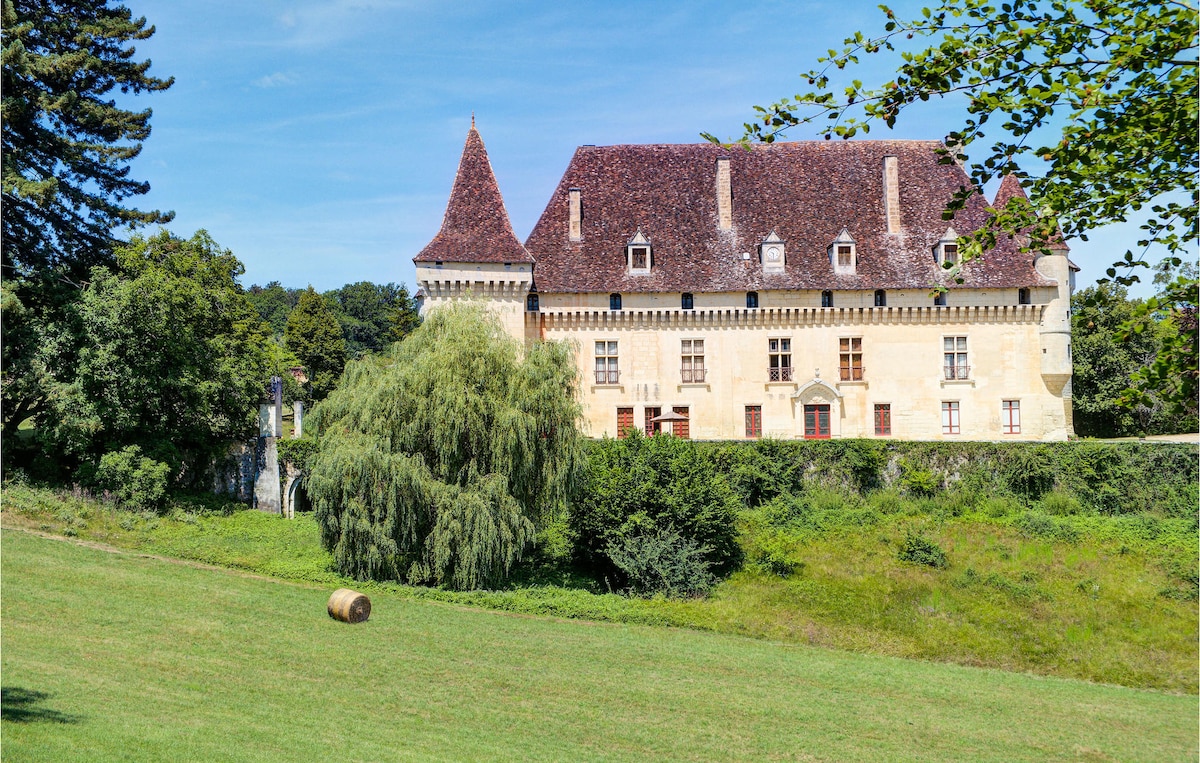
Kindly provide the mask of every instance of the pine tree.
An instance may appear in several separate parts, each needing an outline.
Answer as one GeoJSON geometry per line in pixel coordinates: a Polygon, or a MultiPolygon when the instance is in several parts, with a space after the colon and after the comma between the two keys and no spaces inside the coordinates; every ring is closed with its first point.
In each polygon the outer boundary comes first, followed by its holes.
{"type": "Polygon", "coordinates": [[[453,305],[438,309],[404,341],[381,353],[348,364],[343,385],[315,409],[311,420],[320,444],[307,481],[326,547],[332,550],[339,573],[359,578],[396,579],[468,589],[497,584],[507,576],[533,539],[537,523],[561,510],[582,469],[577,374],[572,347],[558,343],[538,343],[524,350],[505,333],[494,316],[475,305],[453,305]]]}
{"type": "Polygon", "coordinates": [[[3,260],[5,277],[67,265],[68,277],[82,277],[89,266],[109,262],[115,228],[170,221],[172,214],[125,207],[124,199],[148,192],[148,184],[129,178],[129,162],[137,156],[150,132],[150,110],[131,111],[118,108],[110,96],[114,89],[129,93],[166,90],[174,81],[148,76],[151,61],[136,62],[133,41],[148,39],[155,31],[144,18],[134,19],[127,8],[89,0],[3,0],[2,150],[3,154],[3,260]]]}
{"type": "Polygon", "coordinates": [[[346,344],[339,321],[326,299],[310,286],[300,296],[296,306],[289,315],[285,335],[286,348],[297,357],[306,369],[314,400],[322,400],[335,388],[346,362],[346,344]]]}

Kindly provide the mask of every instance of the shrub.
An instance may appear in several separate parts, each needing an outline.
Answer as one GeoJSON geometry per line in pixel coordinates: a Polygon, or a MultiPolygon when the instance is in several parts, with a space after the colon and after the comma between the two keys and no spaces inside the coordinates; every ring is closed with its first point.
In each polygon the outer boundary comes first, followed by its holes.
{"type": "Polygon", "coordinates": [[[1072,496],[1065,493],[1054,491],[1043,496],[1040,503],[1043,511],[1051,515],[1073,515],[1079,513],[1082,508],[1082,504],[1072,496]]]}
{"type": "Polygon", "coordinates": [[[103,454],[94,474],[94,479],[97,486],[111,493],[120,507],[141,511],[160,509],[166,494],[170,469],[168,465],[143,456],[138,446],[132,445],[117,451],[103,454]]]}
{"type": "Polygon", "coordinates": [[[645,538],[664,536],[668,528],[700,549],[709,570],[720,575],[732,569],[741,560],[734,522],[740,503],[724,477],[716,473],[710,460],[701,456],[695,442],[664,435],[647,438],[633,431],[627,439],[599,441],[591,446],[585,484],[570,512],[570,527],[578,541],[576,552],[581,566],[599,578],[615,577],[622,586],[626,583],[625,572],[611,555],[611,549],[626,549],[627,542],[645,543],[645,538]]]}
{"type": "Polygon", "coordinates": [[[1053,540],[1058,540],[1069,543],[1077,543],[1081,536],[1080,531],[1068,522],[1058,520],[1042,512],[1030,511],[1023,514],[1017,521],[1018,528],[1028,535],[1053,540]]]}
{"type": "Polygon", "coordinates": [[[900,464],[901,476],[899,481],[906,492],[917,497],[931,497],[941,490],[941,481],[931,469],[918,466],[907,459],[903,459],[900,464]]]}
{"type": "Polygon", "coordinates": [[[949,566],[948,558],[945,552],[936,542],[917,532],[909,531],[901,545],[897,555],[899,560],[923,565],[943,570],[949,566]]]}
{"type": "Polygon", "coordinates": [[[1017,446],[1008,448],[1003,459],[1003,476],[1010,490],[1028,500],[1036,500],[1054,486],[1054,472],[1052,454],[1043,446],[1027,446],[1019,443],[1017,446]]]}
{"type": "Polygon", "coordinates": [[[606,555],[623,574],[630,591],[640,595],[661,594],[670,597],[682,597],[701,596],[708,592],[716,580],[710,570],[706,555],[709,549],[698,545],[694,540],[683,536],[670,525],[641,534],[624,537],[610,543],[605,550],[606,555]]]}
{"type": "Polygon", "coordinates": [[[979,509],[987,516],[996,519],[1006,517],[1019,511],[1021,507],[1015,499],[1009,496],[993,496],[984,500],[979,509]]]}
{"type": "Polygon", "coordinates": [[[794,559],[791,551],[796,540],[785,531],[768,530],[751,543],[750,555],[754,565],[766,573],[785,578],[790,576],[803,567],[802,563],[794,559]]]}

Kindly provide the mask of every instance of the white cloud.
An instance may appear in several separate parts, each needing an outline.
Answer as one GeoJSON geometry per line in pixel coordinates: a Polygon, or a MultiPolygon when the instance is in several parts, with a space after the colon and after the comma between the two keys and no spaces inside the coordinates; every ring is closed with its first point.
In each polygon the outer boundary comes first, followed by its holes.
{"type": "Polygon", "coordinates": [[[264,76],[254,80],[252,84],[256,87],[263,88],[271,88],[291,85],[296,84],[297,78],[291,74],[280,72],[276,72],[269,75],[264,76]]]}

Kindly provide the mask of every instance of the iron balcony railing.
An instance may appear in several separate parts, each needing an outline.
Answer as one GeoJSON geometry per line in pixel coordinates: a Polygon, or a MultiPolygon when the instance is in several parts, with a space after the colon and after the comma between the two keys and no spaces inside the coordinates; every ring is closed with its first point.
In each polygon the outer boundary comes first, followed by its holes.
{"type": "Polygon", "coordinates": [[[595,370],[595,376],[596,384],[619,384],[619,370],[595,370]]]}
{"type": "Polygon", "coordinates": [[[865,367],[859,366],[854,367],[843,367],[839,369],[839,373],[840,381],[863,381],[865,373],[865,367]]]}
{"type": "Polygon", "coordinates": [[[970,365],[948,365],[944,367],[945,380],[965,380],[970,378],[970,365]]]}
{"type": "Polygon", "coordinates": [[[774,382],[791,382],[793,379],[793,368],[789,366],[783,367],[773,367],[769,368],[769,381],[774,382]]]}
{"type": "Polygon", "coordinates": [[[704,383],[706,378],[706,368],[681,368],[682,383],[704,383]]]}

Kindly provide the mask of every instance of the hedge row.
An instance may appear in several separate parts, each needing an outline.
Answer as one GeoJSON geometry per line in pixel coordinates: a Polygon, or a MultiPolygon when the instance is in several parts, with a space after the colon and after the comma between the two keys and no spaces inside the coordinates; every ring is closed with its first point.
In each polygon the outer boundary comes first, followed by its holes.
{"type": "Polygon", "coordinates": [[[1198,501],[1198,448],[1187,443],[1108,443],[1092,442],[1032,443],[964,442],[960,443],[859,440],[785,441],[767,440],[750,442],[697,442],[700,452],[725,476],[747,506],[754,507],[782,494],[798,494],[810,485],[865,493],[882,488],[894,488],[911,495],[930,496],[952,489],[990,495],[1010,495],[1026,502],[1038,501],[1051,492],[1072,497],[1089,510],[1108,515],[1147,512],[1169,517],[1196,517],[1198,501]]]}

